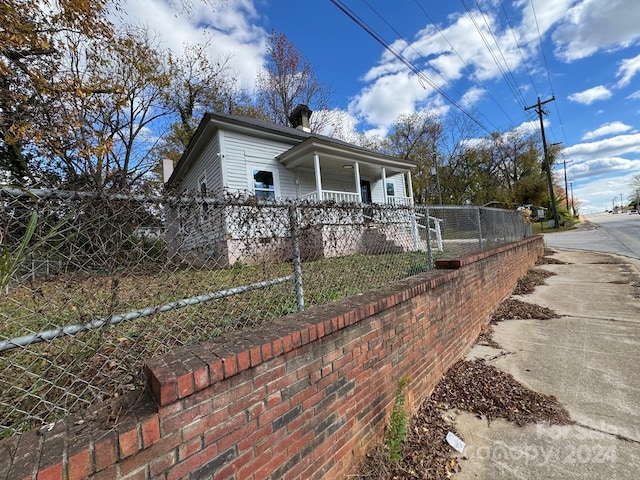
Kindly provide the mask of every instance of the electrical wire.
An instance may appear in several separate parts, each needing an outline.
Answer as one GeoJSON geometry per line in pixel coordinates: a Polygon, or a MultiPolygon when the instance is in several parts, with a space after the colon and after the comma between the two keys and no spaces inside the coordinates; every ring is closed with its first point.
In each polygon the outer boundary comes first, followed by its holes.
{"type": "Polygon", "coordinates": [[[414,0],[415,3],[436,30],[449,46],[452,52],[458,57],[465,67],[467,69],[471,72],[470,76],[481,88],[496,105],[508,119],[511,124],[515,125],[516,123],[491,93],[484,85],[482,81],[478,78],[473,69],[460,54],[444,33],[433,19],[418,1],[419,0],[414,0]]]}
{"type": "MultiPolygon", "coordinates": [[[[482,31],[465,0],[461,0],[462,3],[468,15],[475,27],[501,74],[505,82],[511,91],[516,100],[523,109],[526,104],[526,102],[512,76],[510,78],[496,56],[493,49],[489,43],[485,35],[482,31]]],[[[497,44],[495,38],[492,34],[495,43],[497,44]]],[[[509,68],[507,64],[506,66],[507,70],[509,68]]]]}
{"type": "MultiPolygon", "coordinates": [[[[424,58],[422,54],[416,50],[410,42],[396,29],[366,0],[361,1],[395,33],[398,38],[404,41],[409,48],[415,52],[419,59],[424,58]]],[[[447,86],[461,97],[465,96],[459,91],[436,69],[427,61],[424,63],[439,76],[447,86]]],[[[473,111],[493,127],[494,131],[498,131],[498,128],[478,110],[473,107],[473,111]]]]}
{"type": "Polygon", "coordinates": [[[418,78],[422,86],[422,80],[428,84],[455,107],[487,133],[492,133],[481,121],[476,118],[451,97],[423,72],[419,69],[403,55],[383,39],[355,13],[340,0],[330,0],[333,4],[380,44],[403,64],[413,72],[418,78]]]}
{"type": "MultiPolygon", "coordinates": [[[[551,76],[543,46],[542,39],[533,0],[530,0],[530,3],[535,23],[539,41],[541,53],[543,60],[547,77],[551,91],[552,96],[555,97],[551,76]]],[[[557,102],[554,102],[555,106],[562,132],[565,143],[567,143],[567,137],[557,104],[557,102]]]]}

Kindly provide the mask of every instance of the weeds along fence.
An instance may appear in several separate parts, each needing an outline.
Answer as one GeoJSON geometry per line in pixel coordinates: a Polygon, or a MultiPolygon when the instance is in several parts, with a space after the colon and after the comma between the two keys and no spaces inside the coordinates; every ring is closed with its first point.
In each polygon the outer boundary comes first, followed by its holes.
{"type": "Polygon", "coordinates": [[[457,255],[521,238],[532,234],[518,212],[472,207],[411,207],[351,204],[290,202],[265,203],[252,199],[125,196],[8,188],[0,189],[0,393],[0,438],[52,421],[68,413],[141,387],[144,359],[241,328],[269,329],[268,320],[375,288],[392,281],[429,270],[438,256],[457,255]]]}

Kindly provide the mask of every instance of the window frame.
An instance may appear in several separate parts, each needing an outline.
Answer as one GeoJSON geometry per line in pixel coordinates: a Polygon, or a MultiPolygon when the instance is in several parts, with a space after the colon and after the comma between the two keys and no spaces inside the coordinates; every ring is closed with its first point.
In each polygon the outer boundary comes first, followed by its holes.
{"type": "Polygon", "coordinates": [[[262,201],[274,201],[280,197],[280,192],[278,170],[275,168],[257,165],[248,165],[248,177],[251,193],[262,201]],[[266,172],[271,174],[273,183],[273,188],[271,189],[256,187],[255,172],[266,172]],[[257,192],[273,192],[273,196],[262,196],[257,192]]]}

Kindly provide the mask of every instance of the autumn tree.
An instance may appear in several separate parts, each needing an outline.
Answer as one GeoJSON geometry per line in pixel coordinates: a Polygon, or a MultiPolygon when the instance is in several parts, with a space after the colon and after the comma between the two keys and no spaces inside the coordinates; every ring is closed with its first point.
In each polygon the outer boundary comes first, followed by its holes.
{"type": "Polygon", "coordinates": [[[257,84],[257,92],[258,106],[268,120],[281,125],[289,125],[289,116],[298,104],[307,104],[314,112],[311,121],[311,130],[320,131],[324,129],[330,120],[327,115],[329,108],[330,89],[317,78],[315,71],[311,64],[305,60],[297,48],[284,34],[272,32],[269,38],[267,47],[268,59],[264,70],[259,74],[257,84]]]}
{"type": "Polygon", "coordinates": [[[163,52],[159,49],[157,38],[146,29],[139,27],[127,27],[107,43],[97,42],[84,49],[80,46],[68,49],[72,70],[69,77],[76,86],[76,93],[65,102],[64,114],[68,128],[51,149],[50,157],[58,159],[65,188],[100,190],[104,189],[123,191],[137,185],[155,164],[152,154],[160,136],[167,129],[165,120],[171,112],[164,106],[170,83],[163,52]]]}
{"type": "Polygon", "coordinates": [[[442,131],[442,125],[436,116],[430,113],[401,114],[392,125],[383,145],[384,153],[400,158],[415,161],[418,165],[412,172],[412,183],[414,191],[414,198],[417,203],[423,203],[428,202],[431,193],[437,188],[435,180],[435,171],[438,145],[441,139],[442,131]]]}
{"type": "Polygon", "coordinates": [[[70,34],[80,34],[93,38],[110,38],[112,27],[106,16],[107,7],[115,2],[107,0],[55,0],[47,2],[34,2],[27,0],[3,0],[0,5],[0,168],[9,173],[10,180],[17,183],[32,184],[43,181],[46,173],[50,168],[40,155],[49,138],[58,136],[59,125],[51,115],[60,107],[63,97],[73,87],[60,74],[62,54],[65,38],[70,34]]]}

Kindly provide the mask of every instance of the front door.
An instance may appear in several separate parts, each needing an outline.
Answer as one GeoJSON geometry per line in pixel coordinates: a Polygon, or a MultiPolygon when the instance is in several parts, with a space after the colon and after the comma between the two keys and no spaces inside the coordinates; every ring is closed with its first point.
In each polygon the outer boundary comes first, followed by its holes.
{"type": "Polygon", "coordinates": [[[371,185],[370,181],[366,180],[360,180],[361,195],[361,199],[363,203],[372,203],[371,189],[371,185]]]}

